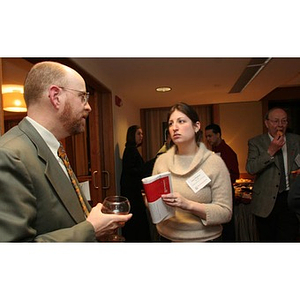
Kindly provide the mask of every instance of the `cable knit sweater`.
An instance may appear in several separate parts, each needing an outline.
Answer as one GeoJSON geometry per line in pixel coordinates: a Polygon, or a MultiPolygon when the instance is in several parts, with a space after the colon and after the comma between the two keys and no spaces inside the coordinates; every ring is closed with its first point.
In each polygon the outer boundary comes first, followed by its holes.
{"type": "Polygon", "coordinates": [[[222,233],[222,224],[230,220],[232,213],[232,193],[230,177],[228,170],[223,160],[217,155],[208,149],[202,142],[196,155],[192,156],[179,155],[175,153],[176,147],[174,146],[166,153],[159,156],[154,164],[153,175],[168,171],[171,172],[173,191],[178,192],[187,199],[197,202],[204,203],[207,216],[205,220],[187,211],[176,207],[175,216],[158,224],[157,227],[159,234],[172,241],[191,242],[205,242],[219,237],[222,233]],[[196,193],[187,185],[186,180],[199,171],[201,168],[211,180],[209,183],[196,193]]]}

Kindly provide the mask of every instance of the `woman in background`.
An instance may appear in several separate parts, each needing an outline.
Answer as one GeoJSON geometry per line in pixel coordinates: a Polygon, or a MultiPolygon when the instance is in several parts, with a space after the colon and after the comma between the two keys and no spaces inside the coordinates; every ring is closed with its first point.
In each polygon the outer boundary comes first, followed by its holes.
{"type": "Polygon", "coordinates": [[[170,135],[174,146],[166,153],[159,156],[156,161],[153,171],[153,175],[168,171],[171,172],[173,193],[162,195],[163,200],[166,204],[175,208],[175,216],[156,225],[162,241],[192,242],[221,241],[222,227],[221,223],[226,223],[230,220],[232,213],[232,196],[230,176],[227,168],[222,158],[207,149],[205,145],[200,141],[201,137],[201,125],[196,111],[190,106],[184,103],[178,103],[172,107],[168,115],[168,123],[170,135]]]}
{"type": "Polygon", "coordinates": [[[121,195],[127,197],[131,205],[131,212],[133,215],[130,221],[126,222],[126,227],[122,228],[122,233],[125,238],[126,242],[147,242],[151,241],[150,234],[150,229],[145,205],[141,190],[143,189],[141,178],[143,178],[144,163],[143,159],[138,150],[137,147],[141,146],[143,138],[143,133],[141,127],[137,125],[133,125],[128,128],[127,133],[125,149],[123,155],[122,161],[121,188],[121,195]]]}

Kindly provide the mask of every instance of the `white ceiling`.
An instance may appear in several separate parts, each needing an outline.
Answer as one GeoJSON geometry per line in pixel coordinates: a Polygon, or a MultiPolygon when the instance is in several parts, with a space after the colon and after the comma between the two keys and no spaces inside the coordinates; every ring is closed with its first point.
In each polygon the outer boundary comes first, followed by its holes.
{"type": "Polygon", "coordinates": [[[191,104],[206,104],[230,102],[258,101],[277,87],[294,86],[300,86],[300,58],[272,58],[265,67],[250,83],[241,93],[229,94],[229,92],[251,59],[249,58],[82,58],[73,60],[87,70],[109,88],[113,90],[125,103],[127,101],[134,102],[139,108],[160,107],[170,106],[179,101],[184,101],[191,104]],[[172,87],[172,91],[165,93],[159,93],[155,91],[155,88],[162,85],[166,85],[172,87]]]}
{"type": "MultiPolygon", "coordinates": [[[[184,101],[190,104],[206,104],[251,101],[258,101],[277,87],[294,86],[300,86],[300,58],[272,58],[265,67],[250,83],[242,92],[233,94],[229,92],[250,61],[250,58],[72,58],[74,62],[87,71],[109,89],[110,89],[126,103],[126,101],[135,103],[138,108],[163,107],[168,107],[179,101],[184,101]],[[155,88],[162,85],[171,86],[172,91],[165,93],[156,93],[155,88]]],[[[31,64],[24,60],[16,58],[2,60],[3,66],[3,83],[23,84],[25,76],[31,64]]]]}

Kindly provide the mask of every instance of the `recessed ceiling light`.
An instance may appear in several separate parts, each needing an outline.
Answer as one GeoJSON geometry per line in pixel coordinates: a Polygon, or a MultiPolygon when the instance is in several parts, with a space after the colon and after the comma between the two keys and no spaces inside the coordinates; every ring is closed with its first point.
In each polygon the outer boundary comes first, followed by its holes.
{"type": "Polygon", "coordinates": [[[171,91],[171,88],[166,86],[160,86],[162,87],[157,87],[156,90],[158,92],[167,92],[171,91]]]}

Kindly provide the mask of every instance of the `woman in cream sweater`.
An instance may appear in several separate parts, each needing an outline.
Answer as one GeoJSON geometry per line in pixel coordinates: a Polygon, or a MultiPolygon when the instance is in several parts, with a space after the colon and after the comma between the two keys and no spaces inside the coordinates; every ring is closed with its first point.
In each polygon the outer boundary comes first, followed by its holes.
{"type": "Polygon", "coordinates": [[[232,213],[232,192],[229,172],[224,162],[218,155],[207,149],[205,145],[200,141],[201,137],[200,130],[201,126],[198,115],[192,107],[184,103],[178,103],[172,107],[168,115],[168,123],[170,135],[174,144],[168,152],[159,156],[154,166],[153,175],[168,171],[171,172],[173,191],[171,194],[161,195],[166,204],[175,208],[175,216],[157,224],[157,229],[163,240],[167,240],[179,242],[194,242],[221,241],[222,228],[222,224],[230,221],[232,213]]]}

